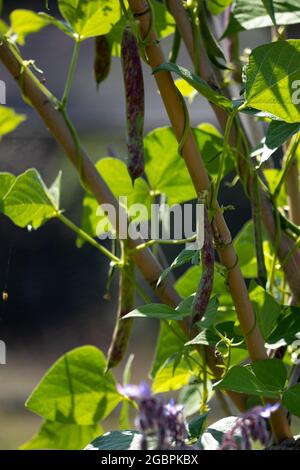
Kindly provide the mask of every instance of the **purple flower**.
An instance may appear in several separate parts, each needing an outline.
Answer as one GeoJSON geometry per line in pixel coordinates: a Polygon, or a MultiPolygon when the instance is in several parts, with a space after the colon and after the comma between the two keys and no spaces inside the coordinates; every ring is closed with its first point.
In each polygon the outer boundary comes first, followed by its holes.
{"type": "Polygon", "coordinates": [[[220,450],[238,450],[239,448],[243,450],[251,450],[251,441],[259,441],[263,446],[267,446],[270,436],[267,426],[266,419],[268,419],[272,413],[276,411],[280,406],[279,402],[273,405],[267,404],[265,407],[257,406],[244,413],[241,417],[237,419],[235,425],[225,434],[220,450]],[[240,446],[236,437],[238,432],[240,435],[240,446]]]}
{"type": "Polygon", "coordinates": [[[185,443],[187,436],[186,426],[183,414],[183,406],[175,404],[172,399],[167,405],[162,402],[159,396],[153,395],[150,388],[146,382],[143,382],[139,385],[134,385],[118,386],[119,392],[136,402],[139,408],[139,413],[135,421],[136,428],[142,433],[141,448],[144,450],[148,448],[148,444],[149,438],[156,438],[156,449],[186,448],[185,443]]]}

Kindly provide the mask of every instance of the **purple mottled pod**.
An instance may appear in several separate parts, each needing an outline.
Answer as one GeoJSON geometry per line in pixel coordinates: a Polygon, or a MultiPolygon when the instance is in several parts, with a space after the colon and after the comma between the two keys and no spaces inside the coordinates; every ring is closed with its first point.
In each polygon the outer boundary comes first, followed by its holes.
{"type": "Polygon", "coordinates": [[[95,80],[98,88],[101,82],[103,82],[107,77],[109,73],[111,64],[111,45],[106,35],[100,35],[95,38],[95,49],[94,70],[95,80]]]}
{"type": "Polygon", "coordinates": [[[143,176],[144,168],[144,150],[143,146],[144,114],[145,105],[144,94],[144,86],[142,68],[136,39],[130,28],[125,28],[123,32],[121,48],[121,57],[125,89],[126,101],[127,137],[127,145],[128,149],[127,162],[127,168],[133,183],[137,177],[143,176]]]}
{"type": "Polygon", "coordinates": [[[204,315],[209,302],[213,286],[214,272],[214,251],[212,231],[211,226],[209,221],[208,212],[206,207],[204,207],[204,243],[201,252],[202,274],[198,289],[192,305],[192,310],[193,324],[201,320],[204,315]]]}
{"type": "Polygon", "coordinates": [[[111,342],[108,353],[107,362],[107,368],[110,369],[117,366],[122,360],[127,350],[128,343],[132,329],[132,318],[126,319],[122,318],[133,309],[134,305],[135,282],[134,281],[134,265],[131,259],[129,259],[125,267],[120,271],[119,278],[119,297],[117,318],[111,342]]]}

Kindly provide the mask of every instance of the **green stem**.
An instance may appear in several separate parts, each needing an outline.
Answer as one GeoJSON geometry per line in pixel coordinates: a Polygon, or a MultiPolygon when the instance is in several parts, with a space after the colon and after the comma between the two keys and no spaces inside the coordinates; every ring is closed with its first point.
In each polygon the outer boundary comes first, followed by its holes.
{"type": "Polygon", "coordinates": [[[291,166],[292,166],[295,154],[297,149],[300,142],[300,134],[297,134],[292,140],[287,150],[286,154],[284,158],[285,163],[283,171],[282,171],[280,179],[274,191],[273,196],[276,201],[278,198],[282,187],[284,184],[289,171],[291,166]]]}
{"type": "Polygon", "coordinates": [[[201,75],[200,64],[200,30],[198,14],[199,4],[198,6],[198,1],[193,1],[190,7],[191,23],[193,36],[194,48],[193,63],[194,61],[194,70],[195,74],[199,76],[201,75]]]}
{"type": "Polygon", "coordinates": [[[226,155],[229,144],[230,135],[232,127],[236,114],[237,111],[233,111],[229,116],[227,120],[224,136],[224,141],[221,158],[220,161],[219,169],[216,182],[215,184],[213,198],[212,203],[212,207],[215,211],[217,208],[218,195],[220,188],[221,183],[224,173],[224,171],[226,155]]]}
{"type": "Polygon", "coordinates": [[[106,256],[113,262],[119,264],[120,264],[121,260],[104,247],[98,243],[89,235],[84,231],[78,227],[61,213],[57,213],[57,218],[69,228],[73,231],[84,240],[93,246],[101,252],[106,256]]]}
{"type": "Polygon", "coordinates": [[[196,240],[196,235],[186,239],[170,240],[150,240],[137,246],[137,247],[128,252],[132,254],[153,246],[157,244],[166,245],[178,245],[188,243],[190,243],[196,240]]]}
{"type": "Polygon", "coordinates": [[[169,62],[174,63],[178,62],[177,61],[181,43],[181,37],[179,31],[177,27],[175,27],[174,35],[173,40],[172,49],[169,56],[169,62]]]}
{"type": "Polygon", "coordinates": [[[80,45],[80,41],[76,41],[74,46],[73,53],[70,66],[63,96],[61,101],[63,108],[66,108],[68,99],[70,92],[73,80],[75,69],[77,64],[80,45]]]}

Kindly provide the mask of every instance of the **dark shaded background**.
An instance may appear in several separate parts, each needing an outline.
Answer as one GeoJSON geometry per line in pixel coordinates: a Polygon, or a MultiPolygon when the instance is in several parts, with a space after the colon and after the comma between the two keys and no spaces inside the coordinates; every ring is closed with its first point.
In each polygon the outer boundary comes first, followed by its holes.
{"type": "MultiPolygon", "coordinates": [[[[0,214],[0,291],[7,290],[9,294],[9,301],[0,303],[0,337],[7,344],[7,365],[0,368],[0,448],[15,448],[28,438],[37,427],[39,419],[24,409],[24,400],[44,372],[61,354],[74,347],[89,343],[97,346],[105,351],[110,341],[116,307],[115,288],[110,302],[103,300],[108,264],[105,258],[91,247],[76,248],[74,234],[56,220],[48,222],[41,230],[30,232],[18,228],[0,214]]],[[[111,146],[124,155],[124,107],[123,86],[118,59],[114,59],[110,78],[102,86],[97,94],[93,76],[93,40],[87,40],[82,45],[70,101],[70,113],[94,161],[107,155],[107,147],[111,146]]],[[[0,145],[0,171],[9,171],[17,174],[31,167],[36,167],[47,183],[51,183],[61,168],[63,172],[62,204],[69,218],[80,224],[82,192],[76,173],[32,109],[23,103],[16,85],[0,64],[0,78],[7,83],[7,105],[28,115],[27,121],[15,132],[4,138],[0,145]]],[[[28,59],[34,58],[37,64],[44,72],[47,86],[58,96],[62,94],[72,50],[72,41],[53,27],[49,27],[28,38],[22,52],[23,56],[28,59]]],[[[135,382],[145,377],[145,372],[149,366],[158,323],[148,320],[147,326],[143,321],[136,321],[131,347],[136,353],[134,372],[135,382]]],[[[146,103],[146,130],[169,124],[149,69],[145,69],[146,103]]],[[[235,204],[236,210],[225,215],[234,235],[250,216],[249,205],[238,185],[231,189],[222,187],[222,204],[235,204]]],[[[191,107],[192,121],[195,125],[207,121],[216,124],[214,117],[204,100],[197,98],[191,107]]],[[[44,1],[9,1],[4,2],[4,17],[15,8],[44,9],[44,1]]],[[[266,31],[257,31],[254,35],[242,33],[242,47],[248,46],[251,36],[251,47],[266,41],[266,31]]],[[[190,67],[190,63],[184,50],[179,60],[180,64],[190,67]]],[[[174,258],[176,251],[169,248],[167,255],[170,260],[174,258]]],[[[55,12],[56,1],[50,1],[51,14],[55,12]]],[[[167,50],[170,44],[168,40],[162,43],[167,50]]]]}

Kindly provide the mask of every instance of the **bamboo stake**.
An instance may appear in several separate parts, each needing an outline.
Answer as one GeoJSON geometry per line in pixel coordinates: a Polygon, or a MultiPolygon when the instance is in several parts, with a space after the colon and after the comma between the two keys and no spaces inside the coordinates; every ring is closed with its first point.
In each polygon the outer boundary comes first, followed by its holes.
{"type": "MultiPolygon", "coordinates": [[[[231,235],[220,210],[215,217],[215,228],[218,233],[218,245],[224,245],[218,251],[221,262],[228,270],[228,282],[232,297],[247,345],[250,356],[253,361],[266,359],[267,355],[262,336],[256,323],[254,311],[250,301],[247,288],[239,267],[232,243],[231,235]]],[[[155,79],[171,123],[178,140],[180,142],[185,123],[185,118],[183,106],[170,72],[163,71],[155,74],[155,79]]],[[[143,0],[128,0],[129,5],[132,12],[139,20],[142,37],[147,37],[148,43],[145,48],[149,64],[154,69],[166,61],[159,45],[157,36],[152,26],[151,13],[147,2],[143,0]]],[[[190,131],[183,147],[182,153],[195,188],[198,194],[205,190],[209,189],[209,179],[202,159],[200,155],[193,135],[190,131]]],[[[282,408],[272,416],[272,424],[276,438],[280,441],[292,435],[283,410],[282,408]]]]}

